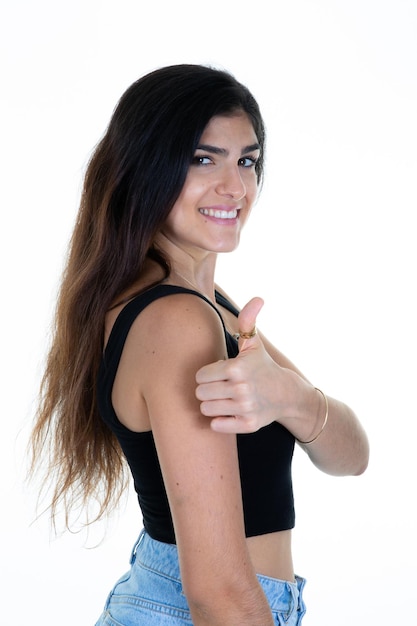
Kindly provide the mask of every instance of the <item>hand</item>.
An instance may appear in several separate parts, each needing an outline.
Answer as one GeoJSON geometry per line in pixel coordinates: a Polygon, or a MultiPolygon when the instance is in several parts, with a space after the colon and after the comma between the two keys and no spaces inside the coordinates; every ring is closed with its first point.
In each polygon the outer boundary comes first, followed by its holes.
{"type": "MultiPolygon", "coordinates": [[[[211,426],[216,431],[227,433],[244,433],[253,432],[275,420],[277,416],[277,408],[275,396],[277,385],[277,378],[282,370],[268,354],[259,335],[249,339],[239,339],[239,355],[235,358],[217,362],[201,368],[196,375],[197,385],[196,394],[201,403],[201,412],[208,417],[212,417],[211,426]]],[[[256,325],[256,319],[264,303],[261,298],[253,298],[242,310],[238,319],[238,327],[242,333],[250,333],[256,325]]]]}
{"type": "MultiPolygon", "coordinates": [[[[216,431],[226,433],[251,433],[275,421],[286,427],[297,439],[306,440],[319,429],[323,414],[323,406],[319,401],[321,396],[292,363],[265,340],[266,349],[259,334],[252,338],[239,340],[239,353],[237,358],[219,361],[201,368],[196,375],[197,387],[196,394],[201,403],[201,413],[211,418],[211,427],[216,431]]],[[[365,432],[352,410],[345,404],[328,397],[330,409],[330,418],[324,433],[314,445],[305,447],[310,459],[319,469],[333,475],[355,475],[363,472],[368,462],[369,446],[365,432]]],[[[256,323],[256,318],[263,305],[263,300],[254,297],[242,310],[238,319],[241,332],[250,334],[256,323]]]]}

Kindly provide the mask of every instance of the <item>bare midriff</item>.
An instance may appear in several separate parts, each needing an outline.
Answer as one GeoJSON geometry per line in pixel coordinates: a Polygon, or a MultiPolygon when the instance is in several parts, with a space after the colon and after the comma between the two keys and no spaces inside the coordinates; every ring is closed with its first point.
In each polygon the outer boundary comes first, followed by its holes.
{"type": "Polygon", "coordinates": [[[248,538],[247,539],[248,548],[252,563],[257,574],[288,581],[294,582],[294,573],[291,546],[291,530],[286,530],[248,538]]]}

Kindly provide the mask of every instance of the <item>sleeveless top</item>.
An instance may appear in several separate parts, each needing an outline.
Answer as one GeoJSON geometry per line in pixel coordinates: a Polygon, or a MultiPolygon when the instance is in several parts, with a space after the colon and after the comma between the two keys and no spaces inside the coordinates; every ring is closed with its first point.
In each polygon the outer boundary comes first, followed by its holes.
{"type": "MultiPolygon", "coordinates": [[[[220,313],[208,299],[198,292],[172,285],[158,285],[130,300],[119,314],[112,329],[100,366],[97,383],[98,407],[101,417],[118,439],[131,471],[143,518],[143,526],[151,537],[165,543],[175,543],[174,528],[152,431],[132,432],[118,420],[111,398],[113,385],[127,335],[134,321],[144,308],[156,299],[179,293],[189,293],[200,297],[216,310],[223,324],[229,359],[238,355],[238,342],[226,329],[220,313]]],[[[254,536],[293,528],[295,521],[294,503],[291,473],[291,466],[295,440],[289,431],[276,421],[254,433],[237,435],[237,442],[246,537],[254,536]]],[[[237,316],[238,312],[222,295],[216,292],[216,302],[237,316]]]]}

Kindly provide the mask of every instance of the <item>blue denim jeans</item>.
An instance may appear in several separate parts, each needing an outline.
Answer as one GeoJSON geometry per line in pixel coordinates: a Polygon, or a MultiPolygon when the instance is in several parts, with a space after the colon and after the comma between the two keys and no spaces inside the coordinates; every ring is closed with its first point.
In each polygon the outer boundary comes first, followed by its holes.
{"type": "MultiPolygon", "coordinates": [[[[176,546],[159,542],[152,538],[143,530],[132,551],[130,570],[120,578],[109,595],[103,612],[95,626],[191,626],[192,622],[186,598],[182,590],[177,550],[176,546]]],[[[302,591],[305,583],[304,579],[297,577],[294,583],[258,575],[260,583],[269,602],[276,624],[282,626],[299,626],[306,610],[302,597],[302,591]]]]}

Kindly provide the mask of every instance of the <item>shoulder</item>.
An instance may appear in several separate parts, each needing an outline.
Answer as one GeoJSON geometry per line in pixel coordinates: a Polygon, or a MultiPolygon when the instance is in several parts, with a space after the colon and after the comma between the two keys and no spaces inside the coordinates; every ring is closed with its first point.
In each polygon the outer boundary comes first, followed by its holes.
{"type": "Polygon", "coordinates": [[[192,333],[197,332],[211,332],[216,328],[222,329],[222,319],[219,313],[213,305],[206,299],[197,293],[184,291],[179,293],[169,293],[152,301],[142,312],[144,325],[155,329],[164,334],[168,333],[177,328],[187,330],[192,333]]]}
{"type": "Polygon", "coordinates": [[[131,328],[127,342],[127,347],[135,351],[137,358],[145,358],[149,367],[151,361],[161,364],[159,357],[164,356],[164,362],[179,362],[188,361],[194,356],[193,360],[204,364],[214,359],[225,358],[227,354],[224,329],[220,315],[212,305],[196,293],[180,292],[160,297],[150,302],[135,320],[131,328]]]}

